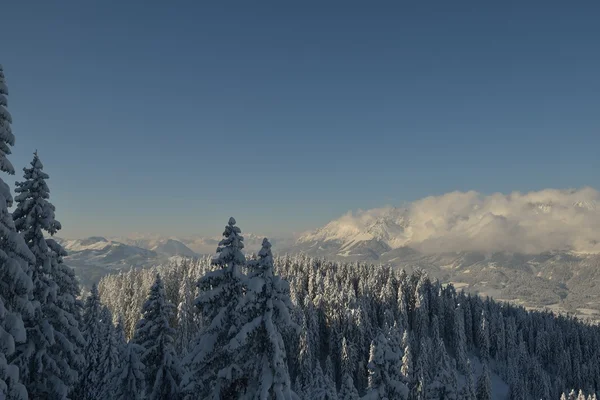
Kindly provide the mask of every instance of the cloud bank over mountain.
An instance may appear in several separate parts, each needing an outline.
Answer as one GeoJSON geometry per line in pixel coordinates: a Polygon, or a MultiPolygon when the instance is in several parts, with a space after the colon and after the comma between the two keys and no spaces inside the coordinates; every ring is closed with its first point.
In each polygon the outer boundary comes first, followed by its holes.
{"type": "Polygon", "coordinates": [[[600,253],[600,193],[591,187],[577,190],[561,190],[549,189],[535,192],[485,195],[473,191],[448,193],[440,196],[431,196],[416,201],[403,208],[387,207],[363,211],[351,212],[315,231],[302,236],[298,243],[311,243],[333,241],[340,242],[342,250],[359,242],[374,240],[385,242],[391,248],[409,246],[421,251],[434,253],[468,251],[493,252],[500,251],[532,254],[555,250],[568,250],[590,253],[600,253]]]}

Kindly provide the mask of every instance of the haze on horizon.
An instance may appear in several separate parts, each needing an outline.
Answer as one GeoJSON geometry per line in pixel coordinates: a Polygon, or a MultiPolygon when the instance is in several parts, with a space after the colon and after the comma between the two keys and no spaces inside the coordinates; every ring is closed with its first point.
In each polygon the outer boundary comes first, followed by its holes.
{"type": "MultiPolygon", "coordinates": [[[[388,205],[403,206],[431,196],[442,200],[449,193],[475,191],[481,199],[496,193],[561,193],[544,190],[574,188],[596,199],[599,186],[600,101],[599,3],[587,1],[574,7],[558,2],[519,4],[483,4],[469,1],[460,3],[367,5],[359,2],[238,4],[235,8],[219,4],[191,4],[173,8],[164,2],[108,1],[91,5],[70,0],[61,2],[8,2],[2,6],[3,17],[0,33],[3,64],[10,91],[10,108],[17,142],[11,157],[19,180],[36,147],[45,166],[63,237],[116,236],[138,232],[180,236],[219,236],[229,216],[235,215],[244,231],[279,236],[315,229],[351,210],[372,209],[388,205]]],[[[559,233],[568,235],[573,226],[568,224],[559,233]]],[[[593,218],[585,228],[597,229],[593,218]]]]}

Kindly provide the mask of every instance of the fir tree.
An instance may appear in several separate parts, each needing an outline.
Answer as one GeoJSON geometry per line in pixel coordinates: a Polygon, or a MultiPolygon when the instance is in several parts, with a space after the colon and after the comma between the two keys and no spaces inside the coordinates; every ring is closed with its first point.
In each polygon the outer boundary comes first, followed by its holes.
{"type": "Polygon", "coordinates": [[[322,369],[318,361],[314,370],[314,375],[311,386],[307,392],[311,396],[308,398],[315,400],[338,400],[336,391],[335,393],[335,389],[328,386],[322,369]]]}
{"type": "MultiPolygon", "coordinates": [[[[102,327],[101,338],[101,342],[102,346],[100,350],[99,370],[103,388],[110,389],[110,379],[113,372],[119,367],[120,359],[120,346],[116,335],[116,331],[112,321],[112,315],[109,309],[105,306],[103,306],[101,314],[102,327]]],[[[104,398],[108,398],[110,394],[109,392],[101,396],[104,398]]]]}
{"type": "Polygon", "coordinates": [[[128,343],[125,348],[124,358],[120,366],[114,370],[110,377],[110,397],[105,397],[117,400],[141,400],[145,399],[146,386],[145,367],[140,361],[138,354],[143,353],[143,348],[133,343],[128,343]]]}
{"type": "Polygon", "coordinates": [[[180,300],[177,310],[177,326],[176,347],[179,354],[182,358],[187,355],[192,338],[195,333],[194,312],[194,298],[189,279],[185,277],[181,285],[179,294],[180,300]]]}
{"type": "Polygon", "coordinates": [[[245,374],[250,384],[247,392],[251,393],[255,391],[257,399],[283,399],[288,400],[292,398],[291,386],[287,363],[286,351],[283,336],[284,332],[298,328],[291,320],[290,316],[291,302],[289,295],[289,286],[286,281],[273,274],[273,259],[270,242],[265,238],[262,244],[262,248],[258,254],[258,259],[249,264],[250,274],[248,281],[246,295],[243,299],[240,307],[247,322],[240,330],[237,336],[233,338],[228,347],[229,351],[236,354],[236,363],[244,368],[245,374]]]}
{"type": "Polygon", "coordinates": [[[133,340],[135,344],[140,345],[144,350],[139,360],[145,365],[146,385],[149,400],[178,400],[180,393],[179,385],[181,380],[182,370],[174,346],[174,337],[175,331],[169,324],[174,312],[174,306],[166,300],[164,287],[161,277],[157,274],[155,282],[151,288],[147,299],[142,308],[142,318],[137,325],[133,340]]]}
{"type": "Polygon", "coordinates": [[[489,370],[487,365],[484,361],[482,373],[479,378],[477,383],[477,387],[476,396],[477,400],[492,400],[491,391],[491,384],[489,370]]]}
{"type": "MultiPolygon", "coordinates": [[[[32,302],[33,283],[28,275],[29,265],[35,263],[35,258],[25,243],[24,239],[16,231],[12,217],[7,209],[12,205],[13,199],[8,185],[0,178],[0,344],[0,398],[5,397],[12,399],[27,400],[28,396],[26,389],[20,382],[18,367],[8,361],[14,354],[16,345],[26,342],[26,332],[23,322],[23,315],[27,318],[32,316],[35,308],[32,302]]],[[[6,108],[8,91],[2,66],[0,64],[0,171],[13,175],[15,170],[7,157],[11,152],[11,147],[16,141],[11,129],[12,118],[6,108]]]]}
{"type": "Polygon", "coordinates": [[[30,167],[24,169],[25,182],[17,182],[16,197],[17,206],[13,214],[16,230],[22,234],[36,261],[31,267],[30,272],[34,287],[33,296],[39,307],[25,322],[28,336],[28,342],[17,347],[15,361],[20,367],[22,377],[31,398],[64,399],[73,388],[78,379],[78,373],[82,365],[81,349],[83,341],[70,297],[77,291],[66,270],[66,266],[62,265],[62,256],[67,253],[55,242],[44,238],[44,231],[53,236],[62,226],[55,218],[55,208],[49,201],[49,191],[46,181],[48,175],[43,172],[43,166],[36,152],[30,167]]]}
{"type": "Polygon", "coordinates": [[[217,256],[212,263],[219,268],[207,273],[198,282],[199,295],[196,302],[205,322],[204,328],[197,339],[194,347],[184,362],[188,371],[182,380],[182,387],[187,396],[194,398],[199,397],[216,400],[222,397],[236,398],[244,391],[248,384],[241,369],[234,361],[234,356],[228,349],[229,342],[239,331],[242,318],[238,307],[243,297],[244,284],[246,278],[241,270],[246,261],[242,250],[244,246],[240,231],[233,216],[226,227],[221,241],[217,249],[217,256]]]}
{"type": "Polygon", "coordinates": [[[340,391],[339,395],[339,399],[344,400],[359,400],[360,398],[357,390],[355,386],[352,378],[349,374],[345,374],[343,378],[343,382],[340,391]]]}
{"type": "Polygon", "coordinates": [[[86,362],[84,371],[78,392],[77,398],[85,400],[95,400],[100,398],[99,388],[102,382],[101,367],[101,351],[103,347],[101,332],[103,332],[102,315],[102,307],[99,296],[97,285],[93,285],[91,291],[90,295],[86,298],[83,315],[83,334],[87,342],[84,349],[84,355],[86,362]]]}

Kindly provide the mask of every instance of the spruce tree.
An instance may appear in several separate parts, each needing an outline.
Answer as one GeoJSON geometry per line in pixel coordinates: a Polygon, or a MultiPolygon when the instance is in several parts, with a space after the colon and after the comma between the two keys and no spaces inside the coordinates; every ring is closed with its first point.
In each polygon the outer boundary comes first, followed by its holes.
{"type": "Polygon", "coordinates": [[[180,302],[177,308],[177,325],[176,348],[181,358],[183,358],[187,355],[194,333],[195,335],[194,310],[194,298],[189,278],[185,277],[182,282],[179,293],[180,302]]]}
{"type": "Polygon", "coordinates": [[[142,347],[133,343],[130,343],[126,345],[121,364],[118,368],[114,370],[110,377],[110,394],[108,398],[116,400],[141,400],[145,399],[146,386],[145,367],[139,360],[139,356],[143,351],[142,347]]]}
{"type": "Polygon", "coordinates": [[[341,388],[339,394],[339,398],[342,400],[359,400],[360,398],[357,390],[355,386],[352,377],[348,374],[344,374],[343,380],[341,388]]]}
{"type": "Polygon", "coordinates": [[[270,242],[265,238],[257,259],[249,263],[250,274],[247,283],[246,293],[240,305],[246,323],[242,326],[237,336],[233,338],[228,347],[229,351],[235,354],[236,363],[244,369],[249,384],[246,392],[249,397],[253,392],[258,399],[283,399],[288,400],[292,398],[291,385],[287,363],[286,349],[282,335],[287,331],[299,329],[290,317],[291,301],[289,295],[289,284],[284,280],[273,274],[273,259],[270,242]]]}
{"type": "Polygon", "coordinates": [[[491,400],[491,384],[489,370],[487,365],[484,361],[482,373],[479,378],[477,383],[476,396],[477,400],[491,400]]]}
{"type": "Polygon", "coordinates": [[[175,330],[168,325],[174,313],[174,306],[167,301],[162,278],[157,274],[155,282],[150,289],[148,297],[142,308],[142,318],[138,323],[134,335],[133,342],[141,346],[143,350],[140,360],[145,366],[147,396],[148,400],[161,400],[165,399],[174,400],[179,399],[182,370],[174,346],[174,338],[175,330]]]}
{"type": "Polygon", "coordinates": [[[240,228],[236,226],[236,221],[232,216],[229,220],[217,249],[217,256],[212,262],[217,269],[206,274],[198,281],[199,294],[196,303],[202,315],[204,328],[196,340],[195,345],[184,361],[187,371],[182,381],[182,389],[189,398],[219,399],[223,397],[236,398],[243,392],[248,385],[242,370],[234,363],[234,355],[227,349],[231,339],[237,335],[243,318],[238,307],[243,297],[244,285],[246,278],[241,269],[245,266],[246,260],[242,250],[244,246],[240,228]]]}
{"type": "MultiPolygon", "coordinates": [[[[110,389],[110,378],[113,372],[119,367],[121,354],[119,353],[120,347],[113,321],[112,314],[108,308],[104,306],[101,313],[101,320],[103,325],[101,335],[101,345],[99,367],[100,375],[103,388],[110,389]]],[[[107,398],[110,396],[110,392],[106,392],[103,396],[103,398],[107,398]]]]}
{"type": "MultiPolygon", "coordinates": [[[[77,370],[77,381],[75,385],[79,382],[83,373],[86,363],[84,355],[86,341],[83,335],[83,322],[82,318],[83,302],[79,299],[80,293],[79,283],[72,268],[63,263],[63,258],[68,253],[54,239],[48,238],[46,241],[52,257],[52,276],[57,286],[57,297],[55,303],[48,306],[50,314],[55,316],[52,320],[59,322],[54,324],[56,351],[62,352],[71,370],[77,370]]],[[[67,370],[66,366],[62,368],[67,370]]]]}
{"type": "Polygon", "coordinates": [[[103,330],[102,315],[102,307],[99,296],[98,289],[98,285],[93,284],[90,295],[86,299],[83,312],[83,335],[86,340],[86,344],[83,352],[86,362],[82,378],[79,385],[77,398],[84,400],[96,400],[100,398],[100,392],[98,389],[102,383],[101,366],[101,353],[103,346],[102,334],[103,330]]]}
{"type": "MultiPolygon", "coordinates": [[[[28,318],[33,316],[35,306],[32,300],[33,284],[28,274],[29,270],[29,264],[35,263],[35,258],[29,249],[21,235],[16,232],[14,222],[7,208],[12,206],[13,200],[9,186],[0,178],[0,398],[5,397],[21,400],[27,400],[28,396],[26,389],[20,382],[19,368],[8,361],[13,357],[16,345],[20,345],[26,342],[27,336],[22,317],[28,318]]],[[[0,171],[13,175],[15,171],[7,157],[11,152],[11,147],[16,142],[11,128],[12,118],[6,108],[8,91],[2,65],[0,65],[0,171]]]]}
{"type": "Polygon", "coordinates": [[[83,361],[80,352],[83,342],[78,323],[73,312],[71,296],[76,292],[62,262],[62,257],[65,253],[57,243],[44,237],[44,232],[53,235],[62,227],[55,217],[55,208],[49,201],[49,189],[45,181],[50,177],[43,171],[43,166],[36,152],[29,168],[24,168],[24,182],[17,182],[16,197],[17,206],[13,214],[16,230],[20,232],[36,260],[30,269],[30,275],[34,286],[33,295],[35,301],[39,306],[34,314],[25,320],[28,337],[27,343],[18,346],[14,359],[20,369],[22,378],[31,398],[64,399],[74,387],[83,361]]]}

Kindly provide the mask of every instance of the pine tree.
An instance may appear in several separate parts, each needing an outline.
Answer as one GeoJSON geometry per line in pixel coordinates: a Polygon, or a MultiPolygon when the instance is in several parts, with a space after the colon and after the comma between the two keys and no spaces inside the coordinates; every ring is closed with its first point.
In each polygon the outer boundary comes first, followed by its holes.
{"type": "Polygon", "coordinates": [[[174,346],[174,330],[169,324],[174,312],[174,306],[166,300],[165,290],[161,277],[157,274],[155,282],[150,289],[148,297],[142,308],[142,318],[138,323],[134,335],[133,342],[141,346],[143,350],[140,360],[145,366],[146,386],[148,394],[148,400],[178,400],[180,393],[179,385],[181,380],[182,370],[174,346]]]}
{"type": "Polygon", "coordinates": [[[489,351],[490,347],[489,330],[489,325],[487,317],[484,311],[481,312],[480,322],[477,333],[478,337],[478,343],[480,355],[483,360],[487,362],[489,359],[490,354],[489,351]]]}
{"type": "Polygon", "coordinates": [[[359,400],[360,398],[357,390],[355,386],[352,378],[349,374],[345,374],[343,378],[343,382],[340,391],[339,395],[339,399],[344,400],[359,400]]]}
{"type": "MultiPolygon", "coordinates": [[[[15,345],[24,343],[27,339],[23,321],[23,315],[27,318],[33,315],[35,306],[32,302],[33,283],[28,275],[29,265],[35,263],[35,258],[25,243],[22,237],[16,231],[12,217],[7,209],[12,205],[13,199],[8,185],[0,178],[0,398],[5,397],[21,400],[27,400],[28,396],[26,389],[20,382],[19,369],[8,361],[13,355],[15,350],[15,345]]],[[[2,66],[0,64],[0,171],[13,175],[15,171],[7,157],[11,152],[11,147],[16,141],[11,129],[12,118],[6,108],[8,91],[2,66]]]]}
{"type": "Polygon", "coordinates": [[[192,338],[195,332],[194,315],[194,298],[189,278],[185,277],[182,282],[179,295],[180,301],[177,310],[177,327],[176,346],[178,353],[182,358],[187,355],[192,338]]]}
{"type": "Polygon", "coordinates": [[[459,306],[454,311],[454,327],[455,331],[453,336],[454,340],[453,346],[457,363],[458,371],[466,375],[468,371],[467,365],[468,361],[466,346],[466,341],[464,323],[464,313],[463,308],[459,306]]]}
{"type": "Polygon", "coordinates": [[[468,400],[476,400],[475,385],[473,377],[473,372],[471,371],[470,362],[468,362],[468,369],[465,374],[465,378],[463,386],[459,390],[459,399],[468,400]]]}
{"type": "Polygon", "coordinates": [[[456,370],[455,364],[451,360],[446,351],[444,343],[441,337],[437,337],[434,352],[434,363],[436,371],[434,378],[430,386],[429,391],[431,398],[438,398],[450,400],[455,400],[459,398],[458,394],[456,370]]]}
{"type": "Polygon", "coordinates": [[[245,266],[246,260],[242,250],[244,246],[240,231],[233,216],[226,227],[221,241],[217,249],[218,256],[212,262],[219,269],[206,273],[198,282],[199,295],[196,302],[204,321],[204,328],[197,339],[194,347],[184,361],[187,371],[182,381],[182,388],[189,398],[217,399],[224,397],[237,398],[248,384],[242,371],[233,361],[234,356],[227,347],[232,338],[239,332],[242,317],[238,308],[243,296],[245,277],[241,269],[245,266]]]}
{"type": "Polygon", "coordinates": [[[31,398],[64,399],[73,388],[78,379],[78,374],[82,365],[81,349],[84,343],[74,311],[71,297],[78,289],[62,263],[62,256],[67,253],[53,240],[44,238],[44,231],[53,236],[62,226],[55,218],[55,208],[49,201],[49,190],[45,180],[49,178],[43,171],[43,166],[36,152],[29,168],[24,168],[24,182],[17,182],[16,197],[17,206],[13,214],[16,230],[22,234],[36,261],[31,267],[30,274],[34,285],[33,296],[39,307],[33,315],[25,321],[28,337],[28,342],[17,347],[14,359],[20,368],[22,377],[31,398]]]}
{"type": "Polygon", "coordinates": [[[110,397],[105,397],[117,400],[141,400],[145,399],[145,395],[146,389],[145,366],[140,362],[138,354],[142,353],[144,349],[140,346],[133,343],[128,343],[125,348],[124,357],[122,362],[118,368],[114,370],[110,377],[110,397]]]}
{"type": "Polygon", "coordinates": [[[126,350],[127,344],[127,342],[125,334],[125,330],[123,320],[123,319],[120,314],[117,319],[117,323],[115,327],[115,336],[117,344],[119,354],[124,355],[126,350]]]}
{"type": "Polygon", "coordinates": [[[102,382],[101,367],[101,351],[103,347],[101,332],[103,332],[102,315],[102,307],[99,296],[98,287],[95,283],[92,287],[90,295],[86,298],[83,315],[83,333],[86,343],[84,350],[84,355],[86,364],[78,392],[77,399],[90,400],[95,400],[100,398],[99,388],[102,382]]]}
{"type": "MultiPolygon", "coordinates": [[[[79,299],[80,293],[79,283],[72,268],[64,264],[63,258],[68,253],[55,240],[48,238],[46,241],[52,257],[52,276],[57,285],[57,298],[54,304],[49,305],[50,314],[55,316],[53,320],[59,322],[54,324],[56,351],[61,351],[71,369],[77,371],[77,380],[75,384],[81,379],[86,363],[84,355],[86,341],[83,335],[83,322],[82,318],[83,302],[79,299]]],[[[62,369],[67,370],[65,365],[62,369]]]]}
{"type": "Polygon", "coordinates": [[[341,375],[343,378],[346,374],[353,378],[355,371],[356,367],[355,350],[354,346],[346,339],[346,335],[342,338],[341,355],[341,362],[340,369],[341,375]]]}
{"type": "Polygon", "coordinates": [[[487,365],[484,361],[482,373],[479,378],[477,383],[477,387],[476,396],[477,400],[492,400],[491,391],[491,384],[489,370],[487,365]]]}
{"type": "MultiPolygon", "coordinates": [[[[102,309],[101,316],[102,325],[101,340],[102,347],[100,351],[99,368],[102,385],[103,388],[110,389],[110,378],[113,372],[119,367],[120,361],[120,348],[112,318],[112,314],[108,308],[105,305],[102,309]]],[[[110,393],[106,393],[101,397],[106,398],[110,397],[110,393]]]]}
{"type": "Polygon", "coordinates": [[[256,392],[256,399],[291,399],[291,386],[287,363],[286,350],[282,333],[299,328],[291,320],[290,316],[291,302],[289,295],[289,286],[286,281],[273,274],[273,259],[270,242],[265,238],[262,243],[262,248],[258,254],[258,259],[249,264],[250,274],[248,279],[246,295],[241,302],[240,307],[247,322],[243,325],[238,334],[233,338],[228,347],[229,351],[234,353],[237,365],[243,366],[247,380],[250,384],[247,393],[256,392]]]}
{"type": "Polygon", "coordinates": [[[404,350],[403,354],[402,359],[401,373],[403,377],[405,382],[410,386],[414,383],[414,371],[413,358],[412,343],[410,339],[409,333],[408,329],[403,333],[402,344],[404,350]]]}
{"type": "Polygon", "coordinates": [[[309,399],[316,400],[337,400],[337,393],[335,393],[335,389],[328,386],[322,369],[318,361],[314,370],[314,375],[311,386],[308,392],[310,395],[309,399]]]}

